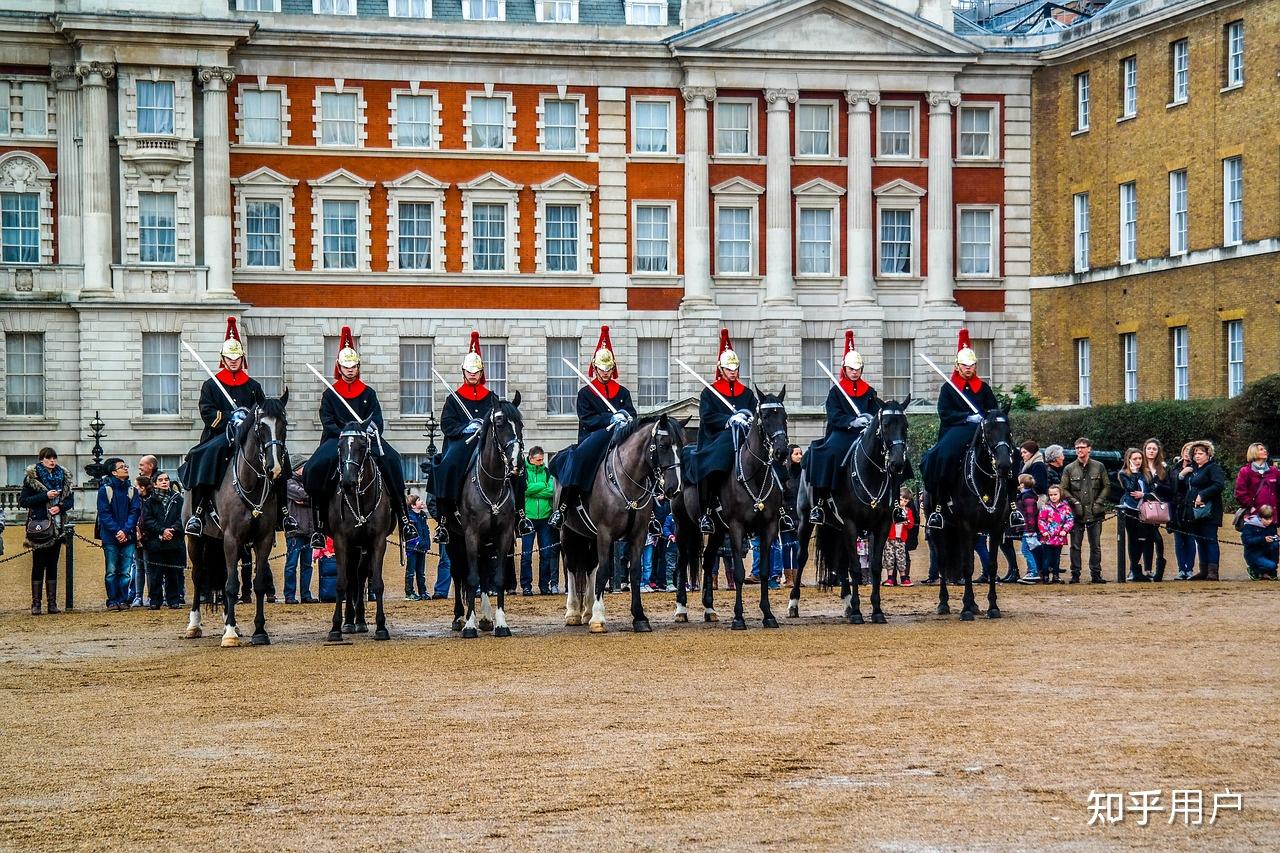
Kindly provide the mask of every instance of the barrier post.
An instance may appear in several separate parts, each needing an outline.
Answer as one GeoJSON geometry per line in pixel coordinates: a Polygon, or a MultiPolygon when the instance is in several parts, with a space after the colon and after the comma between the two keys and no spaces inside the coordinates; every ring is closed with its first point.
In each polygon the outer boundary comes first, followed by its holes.
{"type": "Polygon", "coordinates": [[[74,524],[68,524],[65,529],[66,553],[65,586],[64,591],[65,609],[69,611],[74,608],[74,592],[75,588],[74,555],[75,537],[74,524]]]}

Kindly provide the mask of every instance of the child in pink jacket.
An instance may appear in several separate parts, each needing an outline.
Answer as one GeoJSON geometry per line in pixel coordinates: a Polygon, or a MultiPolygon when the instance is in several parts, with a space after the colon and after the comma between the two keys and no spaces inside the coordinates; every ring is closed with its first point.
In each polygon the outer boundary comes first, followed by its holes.
{"type": "Polygon", "coordinates": [[[1074,525],[1074,518],[1068,503],[1063,499],[1061,489],[1058,485],[1051,485],[1048,489],[1046,504],[1039,510],[1038,527],[1043,548],[1045,567],[1041,569],[1042,573],[1046,571],[1052,576],[1048,583],[1061,584],[1060,573],[1060,559],[1062,550],[1074,525]]]}

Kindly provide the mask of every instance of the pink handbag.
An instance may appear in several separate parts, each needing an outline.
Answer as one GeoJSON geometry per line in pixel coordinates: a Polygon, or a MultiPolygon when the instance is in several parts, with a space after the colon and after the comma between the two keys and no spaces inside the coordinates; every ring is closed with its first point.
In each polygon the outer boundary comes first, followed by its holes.
{"type": "Polygon", "coordinates": [[[1139,504],[1138,517],[1141,522],[1153,525],[1167,524],[1171,519],[1170,507],[1167,502],[1156,500],[1144,500],[1139,504]]]}

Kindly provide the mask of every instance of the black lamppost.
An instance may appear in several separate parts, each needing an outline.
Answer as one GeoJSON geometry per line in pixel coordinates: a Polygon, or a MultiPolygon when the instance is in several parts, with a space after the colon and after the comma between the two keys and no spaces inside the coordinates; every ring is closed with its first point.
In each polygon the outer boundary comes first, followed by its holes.
{"type": "Polygon", "coordinates": [[[427,448],[427,454],[433,458],[438,451],[435,442],[435,438],[440,426],[434,416],[433,412],[429,410],[425,419],[424,426],[426,430],[423,436],[428,437],[429,441],[427,448]]]}
{"type": "Polygon", "coordinates": [[[106,436],[104,423],[101,419],[99,411],[95,411],[95,415],[89,426],[90,432],[89,436],[95,440],[91,451],[93,462],[83,468],[92,481],[97,481],[106,474],[103,465],[103,449],[101,443],[101,439],[106,436]]]}

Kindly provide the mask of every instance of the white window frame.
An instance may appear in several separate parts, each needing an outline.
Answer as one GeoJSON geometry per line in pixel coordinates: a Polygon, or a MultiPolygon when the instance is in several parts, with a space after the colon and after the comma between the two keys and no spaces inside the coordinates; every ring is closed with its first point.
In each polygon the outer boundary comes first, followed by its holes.
{"type": "Polygon", "coordinates": [[[645,157],[674,158],[676,154],[675,129],[675,97],[651,96],[635,96],[631,98],[630,121],[630,149],[633,157],[645,157]],[[641,103],[661,103],[667,106],[667,136],[665,150],[660,152],[640,151],[637,146],[638,129],[637,112],[636,106],[641,103]]]}
{"type": "Polygon", "coordinates": [[[298,181],[286,177],[266,167],[261,167],[253,172],[231,181],[235,198],[236,233],[235,244],[234,269],[238,271],[245,270],[277,269],[283,271],[294,270],[295,261],[294,212],[294,194],[298,181]],[[280,254],[281,264],[277,267],[248,267],[247,220],[247,208],[250,201],[273,201],[281,203],[282,227],[280,254]]]}
{"type": "Polygon", "coordinates": [[[919,159],[919,103],[911,101],[882,101],[877,106],[875,139],[876,155],[875,159],[896,162],[919,159]],[[909,131],[908,152],[904,154],[885,153],[882,148],[882,140],[884,113],[885,109],[909,109],[909,131]]]}
{"type": "Polygon", "coordinates": [[[668,26],[668,5],[664,2],[639,2],[639,0],[626,0],[626,21],[627,25],[644,26],[668,26]],[[638,11],[642,8],[647,8],[658,7],[660,20],[653,22],[641,20],[638,11]]]}
{"type": "Polygon", "coordinates": [[[1244,231],[1244,190],[1243,159],[1241,155],[1222,159],[1223,189],[1223,247],[1240,245],[1243,241],[1244,231]]]}
{"type": "Polygon", "coordinates": [[[919,278],[921,266],[920,249],[920,211],[921,199],[925,194],[925,190],[899,178],[875,190],[876,209],[874,223],[874,278],[886,280],[919,278]],[[883,223],[881,213],[888,210],[909,212],[911,216],[911,258],[910,269],[904,273],[883,273],[882,244],[883,223]]]}
{"type": "Polygon", "coordinates": [[[459,184],[463,197],[462,240],[463,271],[479,276],[512,274],[519,271],[519,192],[525,188],[489,171],[472,181],[459,184]],[[505,262],[502,270],[475,270],[472,253],[473,206],[477,204],[501,204],[506,205],[505,262]]]}
{"type": "Polygon", "coordinates": [[[840,213],[840,197],[846,193],[844,189],[820,178],[815,178],[797,187],[792,191],[795,197],[794,224],[795,279],[827,280],[840,278],[842,253],[841,240],[842,225],[840,213]],[[802,210],[830,210],[831,226],[831,269],[828,273],[812,272],[800,272],[800,223],[802,210]]]}
{"type": "Polygon", "coordinates": [[[1120,94],[1121,112],[1118,120],[1131,119],[1137,115],[1138,105],[1138,75],[1137,58],[1136,54],[1120,59],[1120,76],[1121,90],[1120,94]]]}
{"type": "Polygon", "coordinates": [[[758,127],[757,115],[759,102],[752,98],[717,98],[713,103],[712,109],[714,118],[712,132],[714,156],[718,158],[740,158],[756,156],[758,127]],[[722,151],[720,142],[721,120],[721,111],[725,107],[747,107],[747,128],[730,128],[730,132],[739,133],[745,131],[746,137],[746,146],[744,151],[722,151]]]}
{"type": "Polygon", "coordinates": [[[541,23],[553,23],[574,24],[578,23],[579,11],[579,5],[578,0],[534,0],[536,16],[536,20],[541,23]],[[568,17],[547,17],[546,13],[548,4],[558,8],[568,7],[569,11],[568,17]]]}
{"type": "Polygon", "coordinates": [[[1171,43],[1170,48],[1171,95],[1170,106],[1187,103],[1189,96],[1189,39],[1184,37],[1171,43]]]}
{"type": "Polygon", "coordinates": [[[714,220],[713,243],[712,247],[716,277],[737,278],[751,278],[759,275],[759,202],[766,189],[743,178],[732,178],[712,188],[714,220]],[[726,272],[721,269],[719,247],[720,208],[737,208],[748,209],[750,230],[749,263],[747,272],[726,272]]]}
{"type": "Polygon", "coordinates": [[[501,398],[507,396],[507,390],[510,362],[510,354],[507,338],[497,339],[491,339],[487,341],[482,339],[480,344],[482,358],[485,368],[486,383],[492,392],[496,394],[501,398]],[[501,358],[497,357],[499,349],[501,353],[501,358]]]}
{"type": "Polygon", "coordinates": [[[1243,86],[1245,81],[1244,64],[1245,59],[1244,48],[1244,22],[1242,18],[1241,20],[1230,22],[1224,26],[1225,52],[1225,60],[1224,64],[1225,78],[1224,90],[1236,88],[1243,86]]]}
{"type": "Polygon", "coordinates": [[[1170,171],[1168,176],[1169,196],[1169,256],[1185,255],[1188,251],[1189,238],[1188,169],[1170,171]]]}
{"type": "Polygon", "coordinates": [[[141,334],[139,368],[141,380],[138,385],[138,400],[143,417],[173,417],[181,414],[182,394],[181,365],[179,335],[175,333],[153,333],[145,332],[141,334]],[[177,388],[173,395],[173,410],[165,410],[166,395],[162,390],[157,411],[147,411],[148,403],[146,388],[148,376],[171,377],[176,379],[177,388]],[[162,356],[172,356],[173,372],[146,373],[146,357],[147,343],[152,340],[159,341],[163,340],[172,343],[172,353],[161,353],[162,356]]]}
{"type": "Polygon", "coordinates": [[[839,119],[838,102],[833,100],[801,99],[796,106],[796,125],[793,143],[794,158],[801,160],[832,160],[839,159],[839,135],[838,131],[839,119]],[[828,117],[827,144],[828,154],[802,153],[800,149],[801,133],[809,133],[820,135],[819,131],[800,129],[800,117],[801,109],[811,109],[826,110],[828,117]]]}
{"type": "Polygon", "coordinates": [[[339,268],[332,271],[340,273],[367,272],[370,268],[371,243],[370,196],[374,183],[363,179],[344,169],[340,168],[319,179],[307,182],[312,189],[312,251],[313,269],[317,271],[328,271],[324,264],[323,227],[323,201],[336,200],[357,201],[356,265],[353,269],[339,268]]]}
{"type": "Polygon", "coordinates": [[[387,194],[388,212],[388,270],[392,272],[403,271],[420,275],[444,272],[445,226],[445,191],[451,186],[420,171],[416,170],[394,181],[382,182],[387,194]],[[427,268],[402,270],[399,262],[400,258],[399,243],[400,233],[399,207],[400,203],[429,203],[433,205],[433,220],[431,238],[431,265],[427,268]]]}
{"type": "Polygon", "coordinates": [[[914,339],[908,338],[887,338],[883,340],[882,371],[881,375],[883,385],[882,392],[885,398],[900,400],[904,400],[913,392],[914,339]],[[890,371],[894,363],[891,359],[890,348],[899,344],[905,344],[907,348],[905,363],[906,367],[906,374],[895,374],[890,371]],[[891,392],[892,382],[906,382],[906,392],[901,395],[891,392]]]}
{"type": "Polygon", "coordinates": [[[467,91],[464,107],[463,127],[465,146],[468,151],[497,152],[508,152],[512,150],[515,133],[515,107],[512,92],[494,92],[490,86],[484,91],[467,91]],[[472,136],[472,117],[473,101],[477,98],[499,100],[504,102],[503,116],[504,122],[502,129],[503,137],[501,145],[496,148],[475,146],[472,136]]]}
{"type": "Polygon", "coordinates": [[[636,385],[637,391],[635,401],[637,408],[659,407],[671,401],[671,377],[670,373],[671,343],[670,338],[660,337],[642,337],[637,340],[636,385]],[[654,354],[645,352],[646,347],[653,347],[662,346],[665,356],[662,360],[663,371],[660,375],[656,373],[646,373],[646,359],[652,364],[655,360],[654,354]],[[659,399],[656,394],[646,392],[646,383],[661,384],[663,395],[659,399]]]}
{"type": "Polygon", "coordinates": [[[1244,323],[1243,319],[1225,321],[1224,335],[1227,347],[1227,397],[1236,397],[1245,389],[1245,378],[1244,363],[1245,359],[1244,336],[1244,323]]]}
{"type": "Polygon", "coordinates": [[[483,14],[484,6],[491,2],[495,2],[495,0],[462,0],[462,10],[463,20],[468,21],[505,21],[505,0],[496,0],[497,10],[496,17],[490,17],[483,14]],[[478,17],[473,15],[474,8],[472,3],[480,3],[482,14],[478,17]]]}
{"type": "Polygon", "coordinates": [[[179,206],[178,193],[163,187],[157,191],[153,191],[149,188],[139,190],[137,196],[139,221],[138,226],[138,263],[147,266],[172,266],[181,262],[178,245],[179,241],[179,206]],[[142,197],[171,198],[173,206],[173,239],[172,244],[173,260],[145,260],[142,256],[143,245],[142,240],[142,197]]]}
{"type": "Polygon", "coordinates": [[[362,88],[344,86],[338,81],[332,86],[317,86],[313,102],[313,120],[314,124],[313,135],[316,147],[345,150],[357,149],[364,147],[368,137],[367,130],[367,105],[362,88]],[[353,145],[342,145],[323,142],[323,113],[322,106],[324,94],[356,95],[356,111],[355,120],[356,124],[355,141],[353,145]]]}
{"type": "Polygon", "coordinates": [[[576,412],[576,400],[579,382],[575,374],[561,361],[562,357],[575,365],[579,362],[581,354],[581,339],[571,336],[549,336],[545,338],[544,346],[546,373],[544,390],[546,397],[546,414],[553,417],[573,416],[576,412]],[[557,389],[568,393],[553,393],[553,383],[557,383],[557,389]],[[558,349],[560,354],[553,356],[553,349],[558,349]],[[552,404],[555,400],[559,405],[552,404]]]}
{"type": "Polygon", "coordinates": [[[12,137],[22,139],[43,139],[55,136],[56,111],[51,108],[52,87],[46,77],[13,75],[0,79],[0,137],[12,137]],[[36,133],[28,126],[28,112],[24,87],[29,85],[42,87],[44,94],[42,115],[44,130],[36,133]],[[15,97],[22,104],[16,110],[12,110],[12,101],[15,97]],[[18,123],[14,123],[13,118],[15,114],[18,118],[18,123]]]}
{"type": "Polygon", "coordinates": [[[1173,374],[1173,399],[1182,401],[1189,399],[1190,392],[1189,359],[1189,331],[1186,325],[1171,327],[1171,350],[1173,374]]]}
{"type": "Polygon", "coordinates": [[[133,102],[135,107],[134,120],[134,132],[141,136],[174,136],[178,131],[178,103],[179,93],[176,81],[169,79],[134,77],[133,82],[133,102]],[[140,91],[143,85],[163,86],[167,85],[171,92],[171,102],[168,110],[169,116],[169,129],[165,131],[142,131],[140,119],[144,109],[141,105],[140,91]]]}
{"type": "Polygon", "coordinates": [[[1078,404],[1086,407],[1092,405],[1091,377],[1091,342],[1089,337],[1074,339],[1077,373],[1077,386],[1078,404]]]}
{"type": "Polygon", "coordinates": [[[535,201],[536,272],[557,275],[591,275],[593,266],[592,239],[593,233],[593,219],[591,199],[596,187],[585,183],[567,174],[561,174],[544,183],[533,186],[535,201]],[[578,210],[577,267],[574,271],[553,271],[548,268],[546,220],[546,209],[548,205],[576,206],[578,210]]]}
{"type": "MultiPolygon", "coordinates": [[[[432,413],[434,406],[434,376],[430,371],[435,365],[435,343],[433,338],[423,337],[401,336],[398,340],[399,408],[401,417],[418,418],[425,418],[432,413]],[[427,370],[424,375],[406,377],[405,347],[426,347],[428,354],[427,370]],[[425,383],[425,395],[414,393],[406,395],[406,385],[413,387],[414,383],[425,383]],[[412,411],[404,404],[407,398],[414,404],[411,408],[420,408],[423,401],[426,405],[426,411],[412,411]]],[[[422,363],[415,360],[407,363],[418,365],[422,363]]]]}
{"type": "Polygon", "coordinates": [[[1136,180],[1120,184],[1118,206],[1119,240],[1119,264],[1128,264],[1136,262],[1138,255],[1138,205],[1136,180]]]}
{"type": "Polygon", "coordinates": [[[438,91],[433,89],[422,89],[412,84],[410,89],[393,89],[391,93],[388,139],[391,147],[403,150],[437,150],[440,145],[442,107],[438,91]],[[406,146],[399,141],[399,99],[401,97],[428,97],[432,99],[428,117],[428,141],[426,146],[406,146]]]}
{"type": "Polygon", "coordinates": [[[1122,357],[1123,397],[1125,403],[1132,403],[1137,402],[1139,397],[1138,374],[1139,365],[1136,331],[1120,334],[1122,357]]]}
{"type": "Polygon", "coordinates": [[[756,274],[757,265],[756,221],[758,217],[758,209],[752,202],[736,203],[717,199],[715,206],[715,233],[714,237],[715,253],[715,273],[717,277],[735,278],[748,278],[756,274]],[[745,270],[732,270],[727,268],[722,247],[726,242],[736,243],[743,242],[738,240],[727,240],[720,230],[725,223],[726,211],[735,211],[734,215],[745,214],[747,230],[745,242],[746,246],[744,257],[747,263],[745,270]]]}
{"type": "Polygon", "coordinates": [[[636,278],[675,278],[677,274],[677,206],[674,200],[633,200],[631,207],[631,277],[636,278]],[[667,269],[659,271],[647,271],[638,268],[639,218],[639,209],[650,207],[660,207],[668,209],[667,258],[667,269]]]}
{"type": "Polygon", "coordinates": [[[260,77],[257,83],[237,87],[235,100],[237,139],[240,145],[256,147],[283,147],[288,145],[291,137],[289,122],[289,113],[290,101],[287,86],[280,84],[268,84],[265,77],[260,77]],[[251,142],[246,140],[246,114],[244,104],[244,93],[249,91],[258,92],[277,92],[280,98],[280,139],[277,143],[251,142]]]}
{"type": "Polygon", "coordinates": [[[268,397],[279,397],[286,385],[284,363],[284,339],[282,335],[260,334],[250,334],[244,342],[247,362],[252,365],[254,378],[263,386],[264,394],[268,397]],[[279,372],[269,372],[264,365],[270,362],[274,362],[273,366],[279,372]],[[271,349],[275,352],[264,352],[271,349]]]}
{"type": "Polygon", "coordinates": [[[999,132],[1001,117],[1000,105],[996,102],[975,102],[964,102],[957,108],[956,123],[955,156],[958,161],[974,161],[985,162],[1000,160],[999,132]],[[978,111],[988,112],[989,118],[989,126],[987,134],[989,154],[983,155],[964,154],[962,142],[965,135],[963,128],[963,120],[965,112],[976,112],[978,111]]]}
{"type": "Polygon", "coordinates": [[[1076,108],[1076,117],[1074,133],[1084,132],[1090,129],[1090,72],[1086,70],[1074,75],[1075,98],[1076,108]]]}
{"type": "Polygon", "coordinates": [[[1002,228],[1000,207],[996,205],[957,205],[955,216],[955,275],[957,279],[974,280],[987,280],[1001,278],[1000,253],[1000,239],[1002,228]],[[984,211],[990,213],[989,271],[985,273],[966,273],[961,271],[962,261],[962,219],[966,212],[984,211]]]}
{"type": "Polygon", "coordinates": [[[1090,268],[1090,196],[1088,192],[1073,194],[1074,271],[1078,273],[1087,272],[1090,268]]]}
{"type": "MultiPolygon", "coordinates": [[[[388,16],[392,18],[412,19],[421,20],[431,19],[433,15],[432,3],[431,0],[423,0],[425,5],[423,14],[397,13],[397,4],[403,0],[388,0],[388,16]]],[[[408,0],[404,0],[407,4],[408,0]]]]}
{"type": "Polygon", "coordinates": [[[313,14],[326,15],[355,16],[357,11],[357,0],[313,0],[313,14]],[[340,3],[345,3],[346,11],[339,11],[338,7],[340,3]],[[321,7],[327,3],[331,8],[326,10],[321,7]]]}
{"type": "MultiPolygon", "coordinates": [[[[37,265],[48,265],[53,263],[54,253],[54,230],[53,187],[54,177],[42,160],[26,151],[16,150],[0,155],[0,192],[23,194],[33,193],[38,195],[37,206],[39,228],[37,265]]],[[[31,264],[20,264],[27,268],[31,264]]]]}
{"type": "Polygon", "coordinates": [[[801,360],[800,379],[801,397],[800,404],[802,408],[814,409],[823,407],[830,387],[830,381],[818,366],[819,361],[835,372],[835,363],[837,359],[834,340],[824,337],[806,337],[801,339],[801,360]]]}
{"type": "Polygon", "coordinates": [[[537,108],[537,143],[540,151],[551,154],[586,154],[588,133],[588,110],[585,95],[565,93],[545,93],[540,96],[537,108]],[[577,106],[575,145],[574,149],[550,149],[546,147],[546,105],[547,101],[557,101],[574,102],[577,106]]]}
{"type": "Polygon", "coordinates": [[[41,418],[45,416],[46,398],[46,378],[45,374],[46,356],[46,334],[40,331],[6,331],[4,335],[6,370],[5,395],[5,415],[11,418],[41,418]],[[13,379],[38,379],[38,396],[16,391],[13,379]],[[17,354],[23,362],[21,371],[14,371],[10,361],[17,354]],[[15,403],[20,403],[23,410],[31,407],[32,411],[14,411],[15,403]],[[15,345],[20,338],[24,343],[19,354],[15,345]],[[34,365],[39,372],[27,372],[28,365],[34,365]],[[33,340],[38,342],[38,347],[29,348],[28,343],[33,340]]]}

